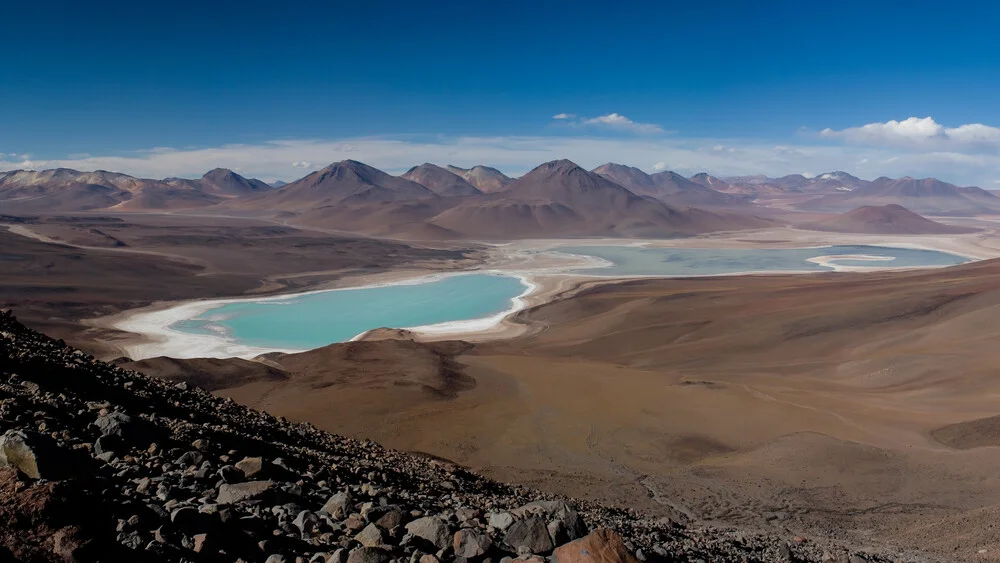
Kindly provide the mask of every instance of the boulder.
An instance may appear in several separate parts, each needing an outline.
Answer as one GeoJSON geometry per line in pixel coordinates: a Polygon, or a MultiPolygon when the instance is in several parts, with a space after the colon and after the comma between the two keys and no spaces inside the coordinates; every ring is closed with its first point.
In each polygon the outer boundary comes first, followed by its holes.
{"type": "Polygon", "coordinates": [[[552,551],[554,546],[548,531],[546,522],[540,516],[529,516],[515,522],[508,529],[504,538],[505,543],[518,554],[546,554],[552,551]]]}
{"type": "Polygon", "coordinates": [[[97,456],[108,452],[113,452],[122,448],[123,444],[122,439],[116,435],[110,434],[98,437],[93,446],[93,451],[97,456]]]}
{"type": "Polygon", "coordinates": [[[127,444],[146,446],[154,440],[155,436],[149,425],[143,419],[136,419],[120,411],[116,411],[100,416],[94,423],[100,430],[103,436],[115,436],[127,444]]]}
{"type": "Polygon", "coordinates": [[[514,516],[521,518],[532,515],[540,517],[549,522],[557,521],[562,523],[568,540],[574,540],[582,537],[588,533],[586,524],[572,505],[562,500],[550,500],[548,501],[534,501],[511,511],[514,516]]]}
{"type": "Polygon", "coordinates": [[[369,547],[374,547],[385,544],[389,541],[386,533],[377,525],[373,523],[369,523],[362,531],[355,535],[354,539],[364,546],[369,547]]]}
{"type": "Polygon", "coordinates": [[[232,504],[247,500],[255,500],[260,498],[271,492],[275,484],[271,481],[249,481],[249,482],[229,484],[224,484],[220,486],[216,500],[218,504],[232,504]]]}
{"type": "Polygon", "coordinates": [[[12,467],[22,474],[33,479],[43,478],[52,479],[59,479],[72,469],[73,464],[70,460],[71,455],[68,451],[61,449],[53,439],[46,435],[30,431],[19,431],[9,430],[0,437],[0,467],[12,467]]]}
{"type": "Polygon", "coordinates": [[[639,563],[638,559],[631,554],[625,546],[619,534],[612,530],[605,528],[599,528],[588,535],[559,547],[554,552],[552,558],[555,563],[639,563]]]}
{"type": "Polygon", "coordinates": [[[366,517],[369,522],[374,522],[384,529],[391,530],[399,526],[404,522],[405,516],[404,512],[397,506],[382,506],[372,508],[367,512],[366,517]]]}
{"type": "Polygon", "coordinates": [[[407,524],[405,528],[409,534],[426,542],[432,545],[438,550],[447,548],[452,541],[452,537],[446,524],[438,518],[434,517],[422,517],[407,524]]]}
{"type": "Polygon", "coordinates": [[[506,531],[514,522],[514,516],[508,512],[501,512],[499,513],[490,513],[487,519],[489,527],[502,531],[506,531]]]}
{"type": "Polygon", "coordinates": [[[348,515],[353,507],[352,499],[348,491],[343,491],[335,494],[328,500],[320,510],[320,512],[327,514],[335,519],[341,519],[348,515]]]}
{"type": "Polygon", "coordinates": [[[456,557],[462,557],[469,559],[480,557],[486,554],[492,548],[492,543],[488,535],[477,529],[465,528],[455,533],[453,540],[453,546],[456,557]]]}
{"type": "Polygon", "coordinates": [[[264,473],[265,469],[264,462],[262,457],[247,457],[236,463],[235,467],[243,472],[245,479],[251,479],[265,477],[264,473]]]}
{"type": "Polygon", "coordinates": [[[189,451],[180,456],[174,463],[180,467],[185,468],[192,466],[200,466],[205,459],[203,454],[198,451],[189,451]]]}
{"type": "Polygon", "coordinates": [[[292,524],[297,528],[298,528],[301,534],[309,534],[314,530],[319,522],[319,517],[315,514],[307,510],[301,510],[298,514],[292,524]]]}
{"type": "Polygon", "coordinates": [[[362,547],[350,553],[347,559],[347,563],[388,563],[391,559],[391,554],[387,551],[383,549],[375,547],[362,547]]]}

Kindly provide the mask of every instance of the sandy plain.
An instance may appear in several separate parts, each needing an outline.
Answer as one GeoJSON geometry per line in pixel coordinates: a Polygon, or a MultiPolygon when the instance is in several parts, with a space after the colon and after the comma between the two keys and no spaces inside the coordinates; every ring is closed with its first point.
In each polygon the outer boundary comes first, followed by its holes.
{"type": "MultiPolygon", "coordinates": [[[[271,412],[341,433],[378,440],[389,446],[443,457],[497,477],[571,495],[609,500],[662,516],[773,530],[788,535],[831,537],[856,546],[897,547],[907,561],[1000,561],[1000,406],[1000,355],[995,344],[1000,335],[1000,261],[1000,242],[991,228],[977,234],[924,237],[842,235],[781,228],[668,241],[526,241],[503,246],[479,244],[473,249],[416,249],[396,242],[327,240],[365,248],[320,271],[314,254],[294,260],[251,272],[237,246],[225,243],[228,259],[175,243],[197,225],[172,234],[173,244],[137,240],[164,226],[146,226],[109,233],[132,247],[180,255],[189,262],[157,256],[129,256],[129,267],[170,283],[144,288],[160,306],[194,299],[307,290],[343,284],[375,283],[446,269],[558,270],[567,265],[545,252],[562,244],[620,243],[739,248],[848,244],[897,245],[937,249],[986,260],[946,269],[611,280],[542,272],[534,278],[541,290],[520,310],[486,333],[462,334],[463,342],[363,341],[339,344],[299,354],[268,354],[257,361],[152,359],[124,364],[156,375],[210,384],[212,391],[271,412]],[[360,272],[358,255],[375,250],[400,261],[381,272],[360,272]]],[[[94,304],[90,293],[74,297],[81,302],[61,323],[51,320],[52,296],[64,293],[55,274],[31,310],[39,323],[63,328],[106,358],[118,353],[122,335],[105,329],[70,330],[78,321],[151,305],[133,296],[94,304]]],[[[83,255],[95,269],[124,266],[106,250],[89,245],[58,246],[9,232],[3,242],[50,261],[60,276],[83,255]]],[[[137,279],[114,275],[102,285],[127,288],[137,279]]],[[[28,226],[32,232],[65,236],[65,228],[28,226]]],[[[319,233],[281,233],[280,237],[328,237],[319,233]]],[[[22,279],[39,279],[39,271],[28,269],[22,279]]],[[[18,292],[12,299],[25,308],[25,297],[18,292]]],[[[455,339],[456,335],[436,334],[431,339],[455,339]]]]}

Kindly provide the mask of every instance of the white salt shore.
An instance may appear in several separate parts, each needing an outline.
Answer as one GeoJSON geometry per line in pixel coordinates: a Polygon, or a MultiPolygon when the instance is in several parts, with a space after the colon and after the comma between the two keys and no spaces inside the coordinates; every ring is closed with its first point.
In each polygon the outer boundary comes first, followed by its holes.
{"type": "MultiPolygon", "coordinates": [[[[242,344],[223,334],[191,334],[170,328],[175,322],[191,319],[227,303],[281,301],[319,292],[427,283],[456,275],[487,273],[516,277],[526,285],[525,291],[511,300],[509,307],[498,313],[484,317],[413,327],[390,327],[409,330],[429,339],[455,337],[475,341],[514,336],[524,332],[527,328],[510,320],[514,313],[546,302],[587,282],[600,283],[641,278],[666,277],[661,275],[637,275],[621,276],[583,275],[574,270],[605,267],[614,265],[604,259],[561,252],[558,247],[568,245],[601,245],[691,248],[774,247],[760,242],[720,238],[643,241],[614,239],[527,241],[495,245],[490,269],[417,275],[413,273],[389,273],[387,281],[273,296],[199,300],[179,303],[163,303],[97,320],[95,324],[131,333],[136,336],[118,345],[130,358],[141,359],[158,356],[181,358],[206,357],[237,357],[249,359],[268,352],[301,352],[305,349],[264,348],[242,344]]],[[[851,244],[944,251],[975,260],[1000,255],[991,248],[978,247],[966,241],[914,237],[910,240],[877,241],[870,238],[851,237],[849,241],[836,240],[836,244],[851,244]]],[[[832,255],[809,258],[810,262],[841,272],[875,271],[892,267],[876,264],[892,258],[866,255],[832,255]],[[873,262],[873,266],[839,265],[836,260],[863,260],[873,262]]],[[[816,270],[797,270],[736,272],[716,275],[726,276],[816,273],[816,270]]],[[[836,245],[819,241],[798,239],[797,243],[777,246],[787,248],[822,248],[836,245]]],[[[364,336],[367,332],[354,336],[355,340],[364,336]]]]}
{"type": "MultiPolygon", "coordinates": [[[[429,283],[453,276],[476,274],[492,274],[518,278],[526,287],[522,293],[512,299],[509,307],[498,313],[486,317],[454,321],[415,327],[394,327],[431,335],[459,334],[488,331],[494,328],[510,315],[529,306],[528,296],[540,288],[526,273],[492,270],[439,273],[359,286],[327,289],[265,297],[248,297],[200,300],[180,303],[164,308],[156,307],[135,311],[109,323],[112,328],[139,335],[141,339],[119,345],[129,357],[136,360],[159,356],[179,358],[194,358],[201,357],[220,358],[235,357],[249,359],[265,353],[274,352],[292,353],[306,351],[307,349],[260,347],[241,344],[225,334],[193,334],[171,328],[176,322],[195,318],[223,305],[234,303],[253,303],[283,301],[317,293],[368,289],[381,287],[429,283]]],[[[352,340],[361,339],[369,330],[355,336],[352,340]]]]}

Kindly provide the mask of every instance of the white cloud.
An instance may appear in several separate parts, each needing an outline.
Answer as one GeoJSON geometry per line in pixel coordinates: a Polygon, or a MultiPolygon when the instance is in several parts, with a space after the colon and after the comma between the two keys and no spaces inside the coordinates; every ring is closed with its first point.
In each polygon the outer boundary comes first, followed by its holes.
{"type": "Polygon", "coordinates": [[[666,169],[666,163],[664,162],[657,162],[657,163],[653,165],[652,169],[656,171],[661,171],[665,169],[666,169]]]}
{"type": "Polygon", "coordinates": [[[911,117],[901,121],[891,120],[884,123],[879,122],[841,130],[825,129],[820,132],[821,137],[841,139],[847,142],[880,146],[895,146],[911,148],[952,148],[966,150],[1000,150],[1000,128],[993,127],[977,123],[961,125],[953,128],[943,126],[930,117],[921,118],[911,117]]]}
{"type": "Polygon", "coordinates": [[[296,161],[292,163],[292,167],[302,169],[309,168],[311,165],[311,163],[307,161],[296,161]]]}
{"type": "Polygon", "coordinates": [[[652,134],[663,133],[664,129],[656,124],[636,122],[621,114],[613,113],[589,118],[570,113],[560,113],[551,118],[561,122],[563,126],[574,127],[600,128],[636,134],[652,134]]]}
{"type": "Polygon", "coordinates": [[[587,126],[605,126],[614,129],[644,134],[661,133],[664,131],[661,126],[654,124],[636,122],[624,116],[617,113],[610,113],[610,114],[582,120],[581,124],[587,126]]]}

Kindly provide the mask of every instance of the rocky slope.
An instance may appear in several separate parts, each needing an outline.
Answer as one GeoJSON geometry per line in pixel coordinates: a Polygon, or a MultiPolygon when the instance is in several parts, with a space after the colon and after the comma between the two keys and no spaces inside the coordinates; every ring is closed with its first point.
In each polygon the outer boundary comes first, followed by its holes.
{"type": "Polygon", "coordinates": [[[0,487],[0,561],[220,561],[313,562],[462,561],[541,560],[551,554],[554,561],[884,561],[802,538],[777,538],[714,528],[698,528],[587,503],[572,503],[523,488],[492,482],[446,462],[387,450],[374,443],[343,438],[250,409],[195,388],[154,379],[104,363],[20,325],[10,312],[0,312],[0,487]]]}

